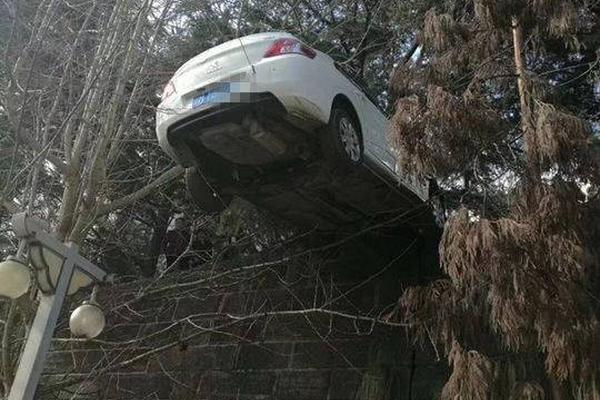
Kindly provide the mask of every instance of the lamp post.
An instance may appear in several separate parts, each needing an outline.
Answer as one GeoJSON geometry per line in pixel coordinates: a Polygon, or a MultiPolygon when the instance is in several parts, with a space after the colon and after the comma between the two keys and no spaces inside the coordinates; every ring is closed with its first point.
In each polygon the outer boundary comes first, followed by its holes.
{"type": "MultiPolygon", "coordinates": [[[[107,281],[108,274],[79,254],[76,245],[69,243],[62,243],[46,231],[46,225],[41,220],[28,216],[25,212],[13,215],[12,222],[16,236],[27,243],[34,277],[41,294],[39,304],[11,389],[8,400],[32,400],[39,382],[54,331],[65,296],[93,283],[107,281]]],[[[30,273],[25,262],[18,258],[10,257],[0,264],[0,295],[12,298],[16,298],[28,291],[30,273]]],[[[76,335],[90,338],[98,335],[104,327],[104,315],[95,301],[95,289],[91,301],[77,308],[71,316],[70,325],[72,332],[76,335]]]]}

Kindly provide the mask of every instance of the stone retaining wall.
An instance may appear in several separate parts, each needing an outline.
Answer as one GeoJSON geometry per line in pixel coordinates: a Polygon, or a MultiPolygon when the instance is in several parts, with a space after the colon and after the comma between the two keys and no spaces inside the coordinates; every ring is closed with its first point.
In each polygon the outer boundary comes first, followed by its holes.
{"type": "MultiPolygon", "coordinates": [[[[44,385],[38,392],[39,398],[141,399],[265,399],[304,400],[397,399],[408,400],[433,399],[440,391],[447,373],[446,360],[437,361],[433,349],[416,347],[407,329],[347,317],[356,315],[378,318],[390,311],[399,292],[399,277],[410,280],[424,273],[416,265],[417,255],[412,254],[374,279],[364,276],[323,273],[313,275],[298,273],[298,266],[271,269],[242,283],[219,280],[218,284],[194,285],[181,290],[150,295],[132,301],[150,281],[138,281],[116,286],[103,293],[103,304],[109,304],[107,331],[96,342],[87,343],[70,340],[64,322],[58,330],[56,340],[45,371],[44,385]],[[329,309],[343,314],[335,315],[316,311],[301,313],[302,309],[329,309]]],[[[191,282],[205,273],[179,274],[170,278],[174,283],[191,282]]]]}

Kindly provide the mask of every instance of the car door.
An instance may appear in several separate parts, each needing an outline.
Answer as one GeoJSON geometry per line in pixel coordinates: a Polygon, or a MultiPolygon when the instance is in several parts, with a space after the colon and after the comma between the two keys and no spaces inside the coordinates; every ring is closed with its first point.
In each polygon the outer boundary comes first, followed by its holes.
{"type": "Polygon", "coordinates": [[[358,100],[360,110],[357,111],[362,122],[364,147],[367,154],[372,154],[380,165],[385,168],[388,173],[394,174],[396,166],[396,159],[389,145],[387,137],[388,121],[382,112],[368,97],[363,91],[356,88],[355,93],[358,100]]]}

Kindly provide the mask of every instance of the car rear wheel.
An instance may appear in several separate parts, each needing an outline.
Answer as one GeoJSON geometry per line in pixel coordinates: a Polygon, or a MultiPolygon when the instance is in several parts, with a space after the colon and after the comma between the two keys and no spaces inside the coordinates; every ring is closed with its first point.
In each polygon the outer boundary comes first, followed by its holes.
{"type": "Polygon", "coordinates": [[[342,107],[335,107],[332,111],[329,124],[328,125],[323,140],[324,154],[328,162],[332,162],[337,166],[351,166],[361,164],[363,157],[363,147],[362,138],[358,122],[348,110],[342,107]]]}
{"type": "Polygon", "coordinates": [[[197,205],[203,210],[210,213],[223,211],[229,204],[231,200],[231,196],[221,195],[195,167],[186,169],[185,176],[186,185],[189,193],[197,205]]]}

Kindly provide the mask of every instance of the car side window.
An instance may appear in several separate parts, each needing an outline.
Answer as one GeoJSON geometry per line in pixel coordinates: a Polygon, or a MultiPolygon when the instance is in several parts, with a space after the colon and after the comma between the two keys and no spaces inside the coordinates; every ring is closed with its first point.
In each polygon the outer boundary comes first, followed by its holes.
{"type": "Polygon", "coordinates": [[[340,72],[362,92],[370,101],[374,105],[387,117],[388,113],[379,103],[377,99],[377,95],[371,92],[368,86],[364,80],[355,72],[353,72],[351,68],[336,61],[334,64],[337,70],[340,72]]]}

